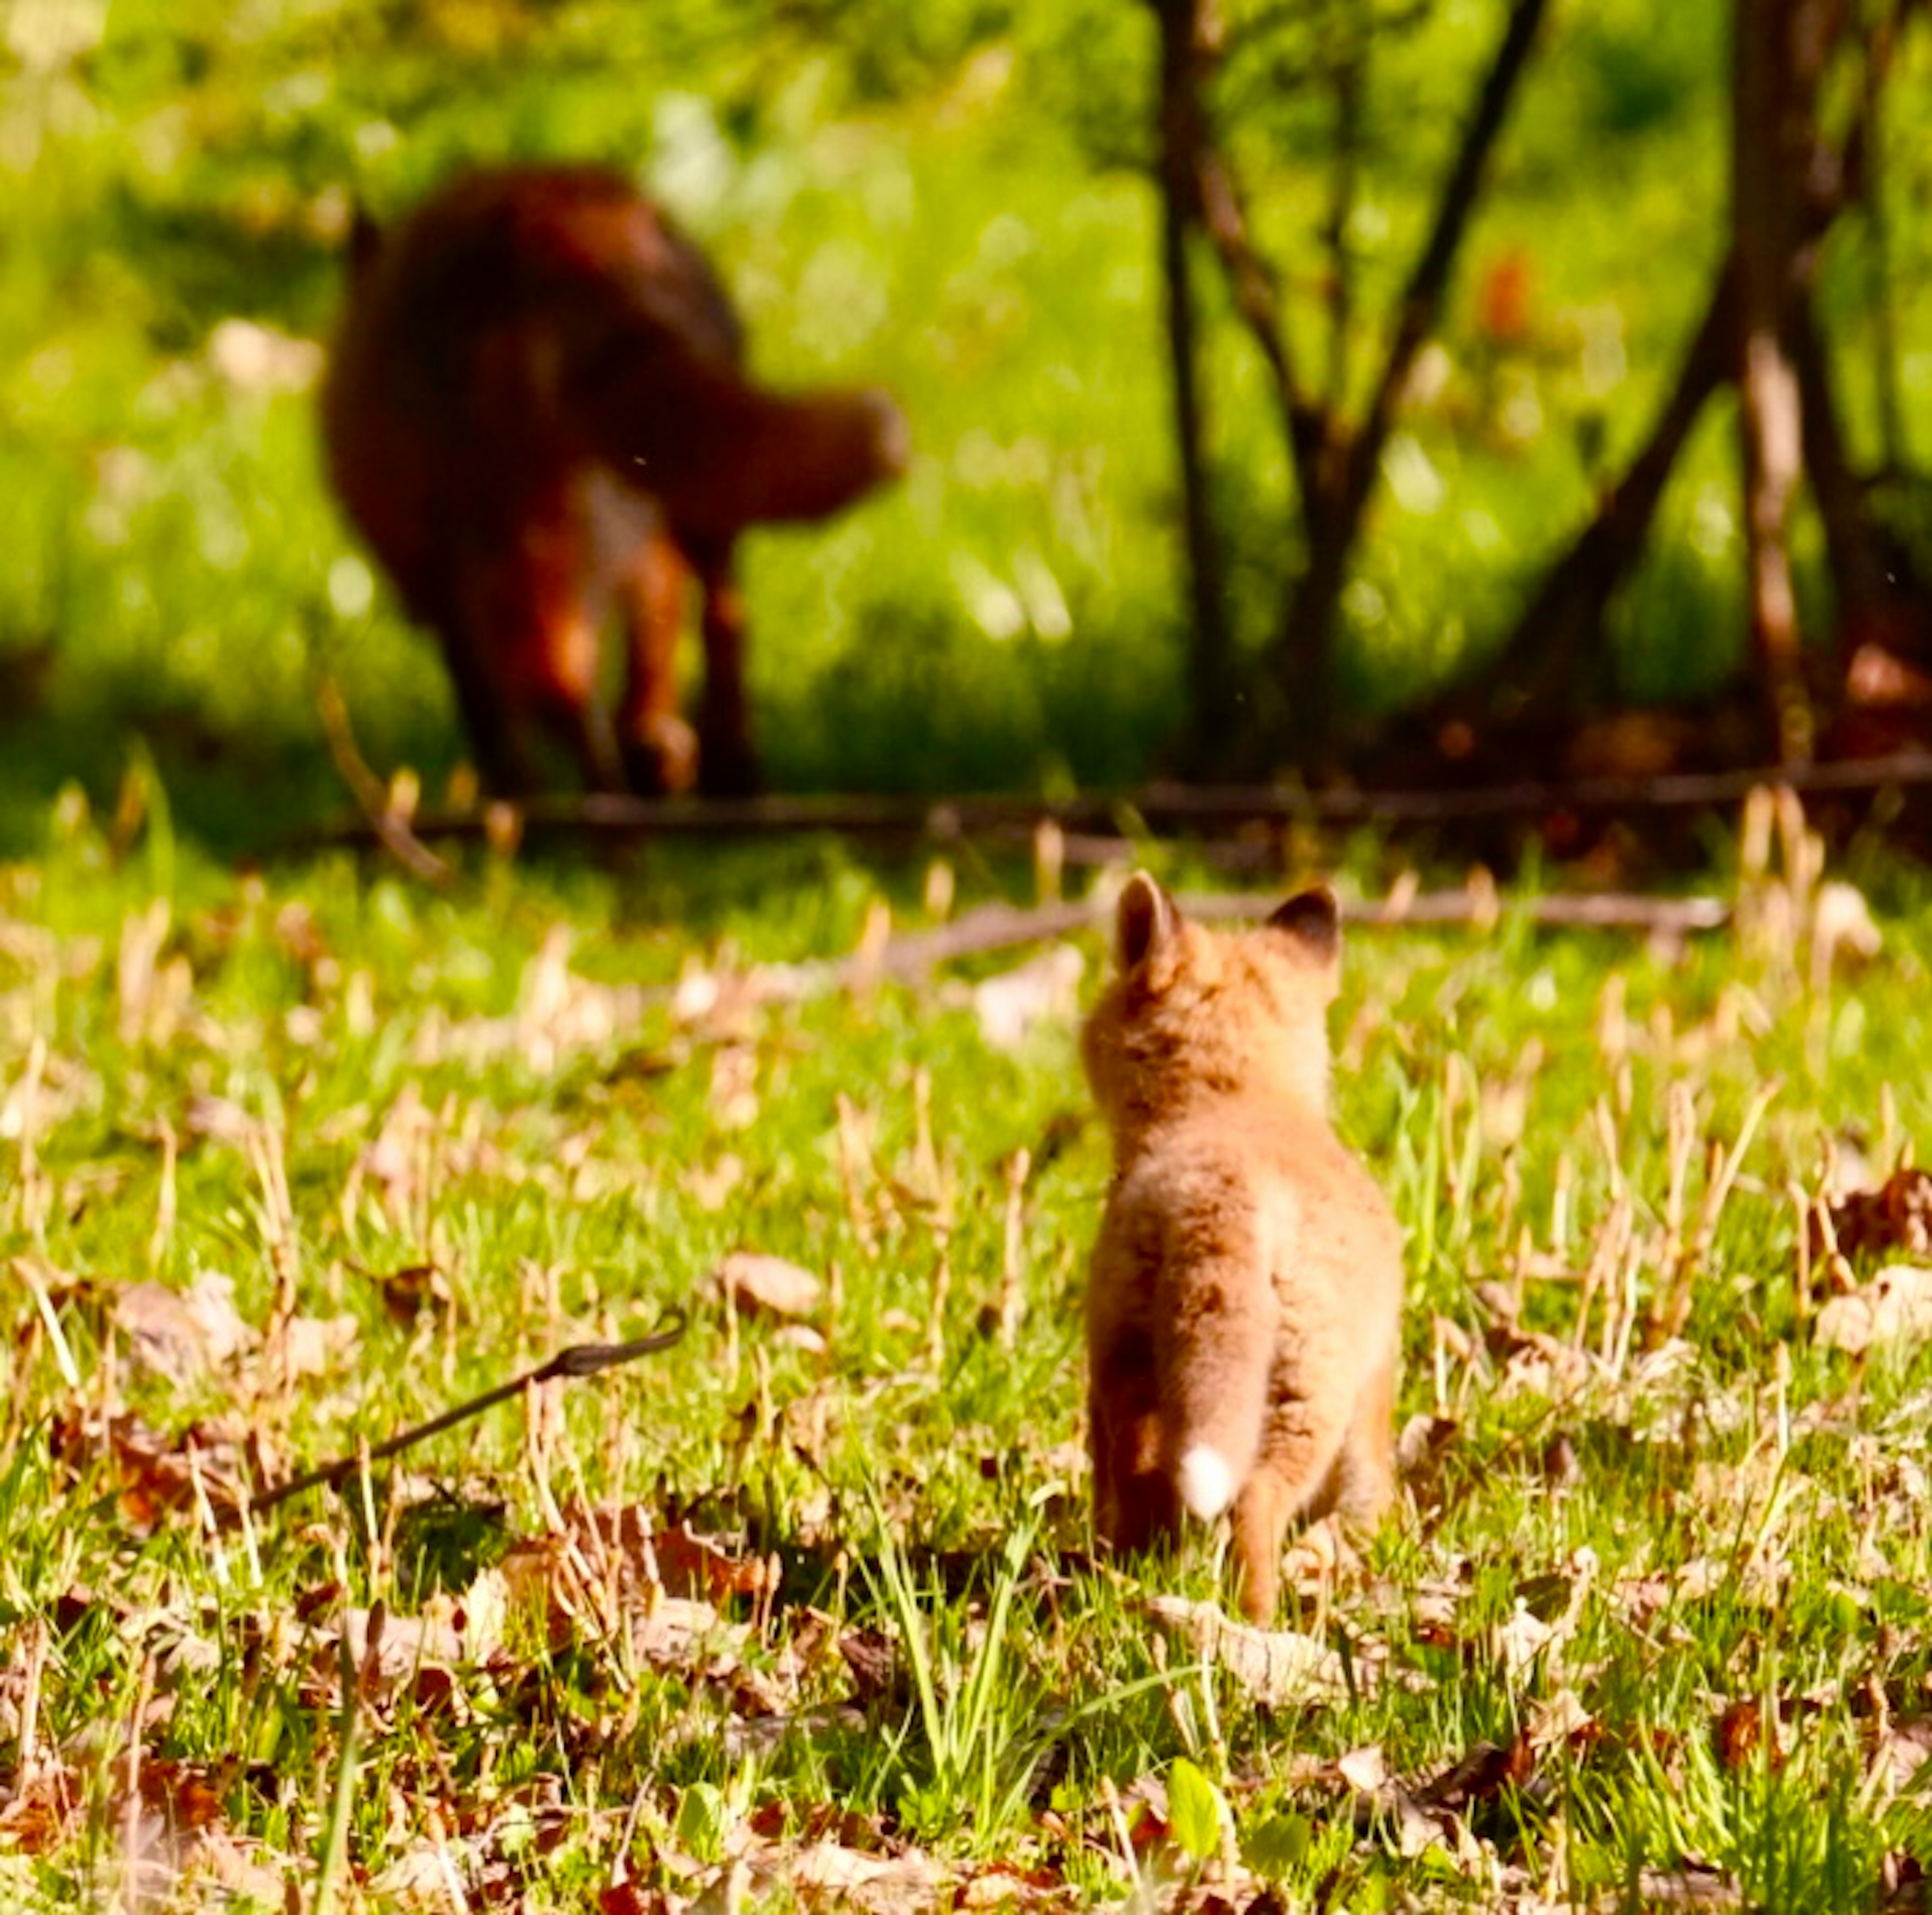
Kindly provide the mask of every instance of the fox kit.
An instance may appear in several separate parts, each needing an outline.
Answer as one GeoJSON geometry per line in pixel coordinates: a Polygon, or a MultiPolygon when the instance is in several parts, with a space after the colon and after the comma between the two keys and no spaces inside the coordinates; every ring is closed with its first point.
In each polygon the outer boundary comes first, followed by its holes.
{"type": "Polygon", "coordinates": [[[1283,1535],[1291,1518],[1339,1509],[1366,1526],[1380,1517],[1391,1497],[1393,1392],[1399,1353],[1402,1266],[1400,1233],[1383,1194],[1330,1128],[1327,1011],[1338,989],[1340,937],[1336,899],[1318,887],[1292,897],[1263,927],[1227,935],[1190,923],[1152,878],[1138,873],[1120,897],[1117,926],[1118,969],[1082,1032],[1085,1071],[1113,1138],[1114,1175],[1091,1267],[1087,1305],[1090,1427],[1097,1533],[1112,1547],[1137,1551],[1175,1531],[1183,1509],[1210,1521],[1229,1509],[1243,1610],[1257,1622],[1274,1614],[1283,1535]]]}
{"type": "Polygon", "coordinates": [[[329,475],[347,514],[394,581],[408,612],[440,638],[484,777],[500,790],[524,789],[532,779],[522,735],[532,721],[563,739],[592,787],[747,789],[757,781],[744,689],[744,613],[732,570],[734,541],[748,525],[826,517],[904,469],[908,434],[898,409],[877,391],[775,394],[750,382],[737,315],[701,253],[620,174],[589,166],[511,166],[464,173],[388,234],[361,229],[321,404],[329,475]],[[674,653],[692,581],[702,590],[706,676],[697,736],[680,717],[674,653]],[[614,615],[626,631],[628,681],[614,724],[598,695],[600,628],[614,615]]]}

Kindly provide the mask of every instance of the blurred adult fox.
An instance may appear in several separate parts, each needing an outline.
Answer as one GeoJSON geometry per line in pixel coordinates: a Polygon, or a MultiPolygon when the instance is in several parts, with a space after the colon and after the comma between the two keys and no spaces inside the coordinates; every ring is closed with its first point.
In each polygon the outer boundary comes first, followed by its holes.
{"type": "Polygon", "coordinates": [[[1244,1611],[1259,1622],[1274,1611],[1282,1535],[1290,1519],[1336,1508],[1364,1524],[1380,1518],[1393,1493],[1393,1406],[1403,1277],[1400,1237],[1385,1197],[1330,1125],[1328,1011],[1338,988],[1340,936],[1336,899],[1321,887],[1292,897],[1263,927],[1227,935],[1190,923],[1152,877],[1138,873],[1121,895],[1117,923],[1118,972],[1083,1030],[1082,1060],[1113,1140],[1114,1176],[1091,1266],[1087,1307],[1090,1426],[1097,1532],[1114,1548],[1143,1549],[1176,1530],[1183,1509],[1210,1521],[1230,1509],[1244,1611]]]}
{"type": "Polygon", "coordinates": [[[776,394],[748,382],[741,324],[719,280],[696,247],[620,173],[590,166],[478,169],[447,183],[390,233],[358,226],[347,294],[322,396],[328,472],[349,517],[393,579],[408,612],[439,637],[484,778],[500,791],[526,790],[533,781],[526,736],[532,721],[562,739],[592,789],[746,790],[758,781],[745,688],[745,619],[732,568],[736,538],[749,525],[826,517],[904,469],[908,432],[897,407],[876,390],[776,394]],[[680,714],[674,650],[693,579],[703,593],[704,691],[696,736],[680,714]],[[614,617],[624,629],[628,672],[614,724],[599,694],[601,639],[614,617]]]}

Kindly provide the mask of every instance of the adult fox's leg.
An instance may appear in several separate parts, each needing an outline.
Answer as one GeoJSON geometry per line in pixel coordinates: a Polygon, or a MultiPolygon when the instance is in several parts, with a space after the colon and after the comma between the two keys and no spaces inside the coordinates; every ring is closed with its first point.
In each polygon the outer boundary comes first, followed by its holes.
{"type": "Polygon", "coordinates": [[[698,739],[681,712],[676,670],[676,651],[692,579],[692,570],[675,542],[660,526],[643,540],[620,583],[620,600],[627,644],[628,676],[620,721],[620,747],[629,783],[634,790],[646,793],[683,792],[694,784],[699,769],[698,739]]]}
{"type": "Polygon", "coordinates": [[[702,632],[704,658],[704,678],[699,727],[700,784],[706,793],[720,796],[746,796],[758,788],[759,771],[752,736],[746,677],[746,624],[742,595],[734,575],[733,541],[719,538],[698,543],[688,548],[703,595],[702,632]]]}
{"type": "MultiPolygon", "coordinates": [[[[472,673],[489,685],[478,706],[495,699],[496,714],[483,718],[488,738],[477,739],[486,775],[497,781],[485,754],[503,757],[501,737],[532,718],[562,740],[576,760],[587,788],[612,792],[624,787],[614,727],[598,691],[598,635],[581,600],[567,529],[560,524],[526,526],[496,551],[477,556],[464,572],[460,631],[452,653],[453,670],[467,720],[472,718],[464,680],[472,673]],[[454,670],[459,649],[467,663],[454,670]]],[[[508,790],[528,788],[529,772],[512,746],[502,785],[508,790]]]]}

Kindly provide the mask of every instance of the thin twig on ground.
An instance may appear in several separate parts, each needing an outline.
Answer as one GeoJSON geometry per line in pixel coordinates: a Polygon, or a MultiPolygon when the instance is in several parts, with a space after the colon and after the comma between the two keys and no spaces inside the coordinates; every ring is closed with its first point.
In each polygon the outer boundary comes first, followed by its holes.
{"type": "Polygon", "coordinates": [[[585,1344],[570,1346],[537,1367],[398,1434],[252,1496],[247,1506],[254,1513],[270,1509],[310,1488],[335,1484],[371,1462],[384,1460],[524,1393],[529,1388],[554,1380],[590,1376],[671,1347],[682,1338],[688,1323],[686,1312],[674,1307],[653,1332],[641,1338],[620,1344],[585,1344]]]}

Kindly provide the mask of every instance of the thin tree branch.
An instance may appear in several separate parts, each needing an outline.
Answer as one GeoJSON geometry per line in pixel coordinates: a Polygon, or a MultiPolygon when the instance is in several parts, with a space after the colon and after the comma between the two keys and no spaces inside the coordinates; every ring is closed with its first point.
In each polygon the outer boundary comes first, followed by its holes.
{"type": "Polygon", "coordinates": [[[532,1386],[554,1380],[587,1377],[671,1347],[682,1338],[688,1324],[686,1311],[675,1307],[666,1314],[657,1329],[643,1338],[618,1344],[585,1344],[568,1347],[543,1364],[382,1442],[251,1495],[247,1505],[252,1513],[269,1509],[310,1489],[339,1482],[359,1470],[364,1461],[380,1461],[472,1419],[498,1404],[520,1396],[532,1386]]]}
{"type": "Polygon", "coordinates": [[[1204,225],[1223,268],[1237,316],[1249,332],[1270,372],[1286,440],[1305,509],[1320,493],[1323,449],[1328,437],[1328,423],[1322,408],[1309,400],[1293,365],[1276,277],[1270,264],[1254,246],[1241,190],[1222,153],[1210,142],[1198,156],[1198,186],[1204,225]]]}
{"type": "Polygon", "coordinates": [[[1514,0],[1507,25],[1444,187],[1431,232],[1402,296],[1382,370],[1351,454],[1342,522],[1352,529],[1370,489],[1394,418],[1396,403],[1422,345],[1436,328],[1451,269],[1476,204],[1481,178],[1547,7],[1547,0],[1514,0]]]}

